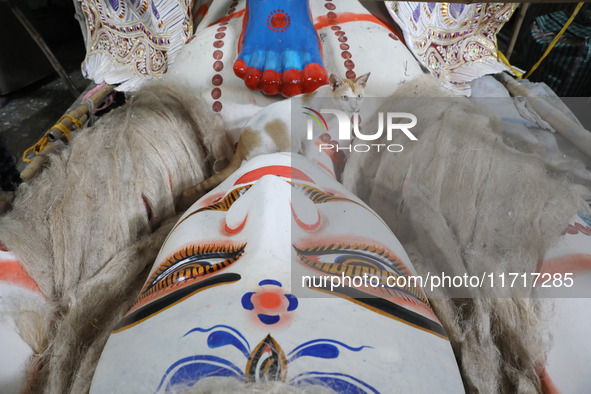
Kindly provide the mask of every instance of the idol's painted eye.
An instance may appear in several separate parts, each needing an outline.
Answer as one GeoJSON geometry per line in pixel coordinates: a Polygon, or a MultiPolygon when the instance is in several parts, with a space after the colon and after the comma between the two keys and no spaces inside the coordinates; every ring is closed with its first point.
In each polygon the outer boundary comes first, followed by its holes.
{"type": "Polygon", "coordinates": [[[117,325],[114,332],[119,332],[142,322],[154,316],[168,308],[200,291],[216,286],[231,283],[240,280],[240,275],[235,273],[222,273],[211,275],[226,268],[239,259],[244,252],[246,244],[234,246],[226,245],[212,244],[208,245],[190,245],[179,250],[165,260],[150,277],[132,308],[117,325]]]}
{"type": "Polygon", "coordinates": [[[245,244],[234,246],[214,245],[191,245],[183,248],[176,252],[165,260],[150,277],[140,294],[135,304],[139,303],[144,299],[169,288],[180,286],[186,282],[193,282],[195,279],[203,277],[221,270],[227,267],[239,259],[244,252],[245,244]]]}
{"type": "Polygon", "coordinates": [[[419,284],[412,280],[412,274],[402,261],[388,251],[377,246],[331,243],[307,248],[298,248],[293,246],[301,262],[321,274],[302,278],[309,288],[338,296],[385,316],[434,334],[442,338],[447,338],[444,330],[431,308],[429,303],[419,284]],[[396,282],[397,278],[406,279],[396,282]]]}
{"type": "Polygon", "coordinates": [[[334,271],[339,274],[343,272],[347,275],[358,275],[354,270],[360,268],[358,271],[362,276],[364,273],[376,275],[385,269],[390,273],[394,272],[399,275],[409,274],[409,272],[399,259],[393,258],[383,249],[374,246],[332,243],[330,244],[301,249],[294,246],[295,251],[304,264],[321,271],[326,272],[334,271]]]}
{"type": "Polygon", "coordinates": [[[376,289],[384,296],[393,296],[416,300],[428,306],[428,302],[420,287],[411,285],[397,287],[389,285],[399,276],[408,276],[413,275],[401,260],[384,249],[376,246],[331,243],[327,245],[317,246],[304,249],[294,248],[301,262],[307,266],[323,274],[352,277],[371,277],[376,278],[376,289]]]}

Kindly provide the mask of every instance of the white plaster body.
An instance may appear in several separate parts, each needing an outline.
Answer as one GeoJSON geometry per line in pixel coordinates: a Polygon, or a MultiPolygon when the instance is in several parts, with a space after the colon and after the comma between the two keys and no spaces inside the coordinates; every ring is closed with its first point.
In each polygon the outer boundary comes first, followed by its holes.
{"type": "MultiPolygon", "coordinates": [[[[553,284],[551,280],[543,284],[550,287],[539,288],[539,297],[554,297],[551,301],[553,305],[552,316],[548,326],[552,341],[552,345],[548,355],[547,372],[559,392],[567,394],[572,393],[587,393],[591,384],[591,376],[588,372],[591,368],[591,339],[588,332],[591,327],[591,297],[591,226],[578,216],[572,220],[566,233],[561,237],[559,241],[548,250],[541,265],[541,272],[559,276],[564,278],[567,273],[572,279],[573,287],[566,287],[558,281],[553,284]]],[[[568,280],[564,284],[569,285],[568,280]]]]}
{"type": "MultiPolygon", "coordinates": [[[[10,278],[3,275],[0,283],[0,392],[8,394],[19,393],[25,388],[26,370],[30,358],[33,354],[33,350],[20,336],[15,320],[22,312],[35,313],[38,308],[42,309],[46,301],[36,292],[21,283],[17,278],[10,278]]],[[[0,251],[0,273],[6,273],[9,265],[13,267],[18,264],[16,257],[9,252],[0,251]]]]}

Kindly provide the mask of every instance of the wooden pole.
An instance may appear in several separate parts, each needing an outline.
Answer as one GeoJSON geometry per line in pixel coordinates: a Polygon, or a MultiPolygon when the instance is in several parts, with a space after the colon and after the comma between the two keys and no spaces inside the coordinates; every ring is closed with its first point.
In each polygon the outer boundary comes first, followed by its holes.
{"type": "Polygon", "coordinates": [[[522,25],[524,19],[526,14],[529,7],[529,3],[523,3],[521,7],[520,11],[518,15],[518,18],[514,27],[508,48],[506,52],[506,57],[509,62],[511,56],[522,25]]]}

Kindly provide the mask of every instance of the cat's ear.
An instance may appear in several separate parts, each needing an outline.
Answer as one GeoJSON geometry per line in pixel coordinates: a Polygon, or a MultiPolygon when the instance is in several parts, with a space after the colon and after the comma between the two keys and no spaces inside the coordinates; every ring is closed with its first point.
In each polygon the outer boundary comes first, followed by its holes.
{"type": "Polygon", "coordinates": [[[343,86],[343,80],[339,77],[334,74],[331,74],[329,78],[329,82],[331,87],[333,91],[342,86],[343,86]]]}
{"type": "Polygon", "coordinates": [[[355,82],[361,86],[363,88],[365,88],[367,83],[367,81],[371,73],[369,72],[355,79],[355,82]]]}

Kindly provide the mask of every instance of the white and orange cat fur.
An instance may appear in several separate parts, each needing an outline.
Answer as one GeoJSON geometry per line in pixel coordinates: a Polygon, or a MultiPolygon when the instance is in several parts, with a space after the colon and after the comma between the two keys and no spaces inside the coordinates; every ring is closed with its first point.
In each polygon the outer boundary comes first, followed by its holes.
{"type": "MultiPolygon", "coordinates": [[[[287,99],[269,105],[254,115],[243,128],[237,143],[236,151],[228,165],[220,171],[193,187],[183,192],[179,204],[179,209],[186,209],[205,193],[219,184],[240,167],[243,161],[248,160],[258,155],[289,151],[305,154],[313,151],[304,139],[303,133],[291,133],[291,123],[292,99],[287,99]]],[[[343,79],[332,73],[329,78],[329,84],[319,88],[314,92],[295,97],[305,105],[313,98],[333,98],[336,107],[350,113],[358,113],[364,96],[364,92],[370,73],[368,73],[354,79],[343,79]]]]}

